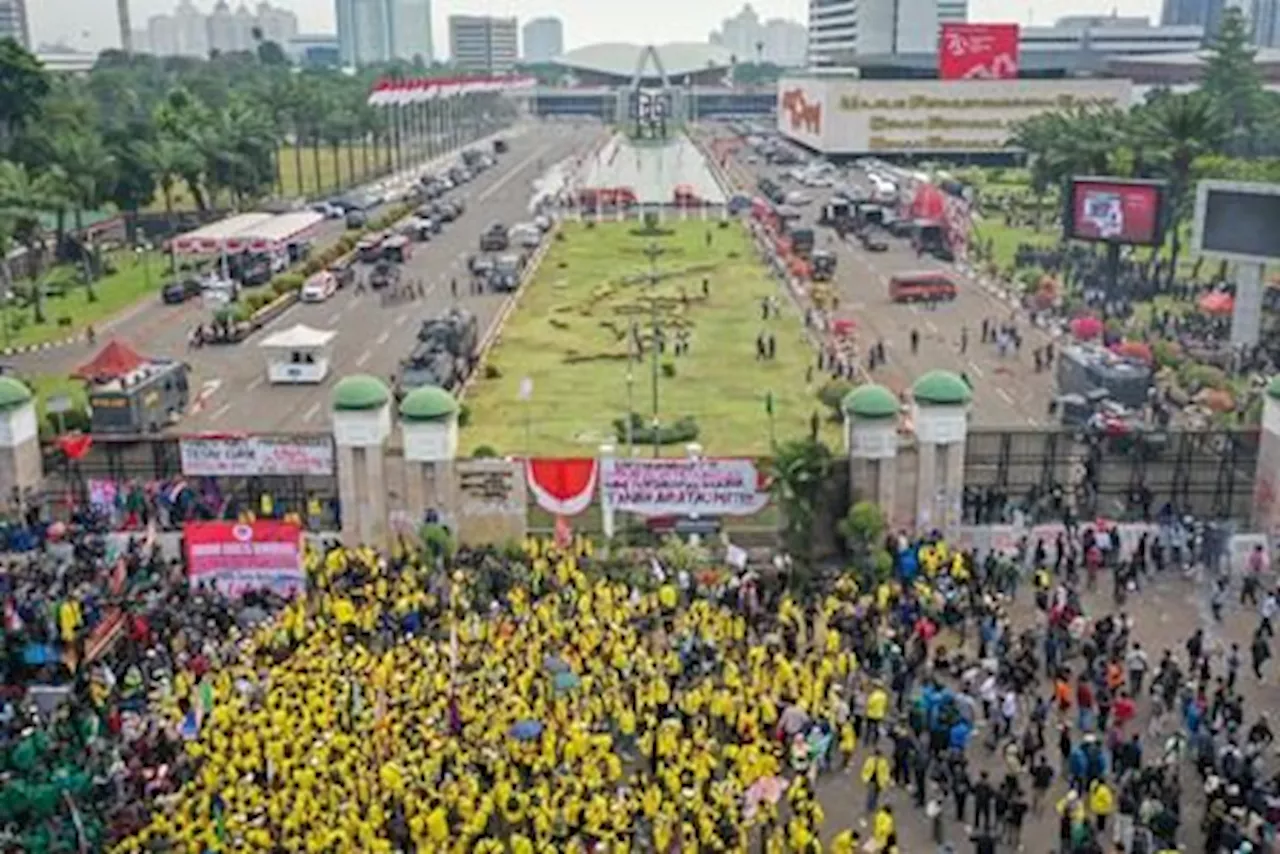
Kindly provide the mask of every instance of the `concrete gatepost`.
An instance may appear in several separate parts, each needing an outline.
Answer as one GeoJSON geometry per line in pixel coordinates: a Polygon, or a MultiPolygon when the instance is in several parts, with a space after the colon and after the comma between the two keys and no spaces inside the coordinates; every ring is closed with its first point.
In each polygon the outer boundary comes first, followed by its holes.
{"type": "Polygon", "coordinates": [[[1271,380],[1264,397],[1252,509],[1252,526],[1254,531],[1270,535],[1280,533],[1280,375],[1271,380]]]}
{"type": "Polygon", "coordinates": [[[16,496],[20,502],[28,492],[39,487],[43,477],[42,457],[38,433],[38,425],[34,395],[26,385],[11,377],[0,377],[0,501],[6,501],[12,496],[16,496]]]}
{"type": "Polygon", "coordinates": [[[893,519],[896,496],[899,403],[892,391],[880,385],[872,383],[863,385],[849,392],[842,401],[845,429],[846,451],[849,463],[849,496],[851,505],[863,501],[871,501],[879,506],[887,519],[893,519]]]}
{"type": "Polygon", "coordinates": [[[603,500],[604,492],[603,486],[605,469],[607,468],[607,462],[615,458],[617,454],[616,444],[610,442],[600,444],[598,452],[598,480],[601,499],[600,504],[601,508],[602,532],[607,542],[611,542],[615,534],[616,528],[616,519],[614,509],[603,500]]]}
{"type": "Polygon", "coordinates": [[[346,542],[385,547],[389,541],[389,526],[385,464],[386,443],[391,433],[391,393],[382,381],[370,375],[358,374],[343,378],[334,386],[332,402],[333,435],[335,444],[343,536],[346,542]]]}
{"type": "Polygon", "coordinates": [[[956,373],[935,369],[921,376],[912,387],[914,425],[917,445],[916,525],[925,530],[939,529],[946,532],[962,523],[964,464],[968,406],[972,399],[972,390],[956,373]]]}
{"type": "Polygon", "coordinates": [[[458,446],[458,402],[448,391],[437,386],[424,386],[411,391],[399,405],[405,465],[406,503],[412,518],[420,522],[429,508],[444,516],[448,516],[453,505],[453,466],[458,446]]]}

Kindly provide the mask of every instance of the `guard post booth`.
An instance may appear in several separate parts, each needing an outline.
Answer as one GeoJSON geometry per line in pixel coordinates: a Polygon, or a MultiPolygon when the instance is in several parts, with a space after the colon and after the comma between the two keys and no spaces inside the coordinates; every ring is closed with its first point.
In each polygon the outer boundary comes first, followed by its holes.
{"type": "Polygon", "coordinates": [[[323,382],[329,371],[332,359],[332,342],[337,334],[331,330],[318,330],[302,324],[297,325],[277,333],[262,341],[260,345],[266,356],[268,381],[273,384],[313,384],[323,382]]]}

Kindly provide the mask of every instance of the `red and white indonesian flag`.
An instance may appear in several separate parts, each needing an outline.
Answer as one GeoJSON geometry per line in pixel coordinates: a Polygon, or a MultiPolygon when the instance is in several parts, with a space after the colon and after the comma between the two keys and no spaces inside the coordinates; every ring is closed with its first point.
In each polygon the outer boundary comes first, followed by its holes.
{"type": "Polygon", "coordinates": [[[390,96],[391,82],[382,78],[375,84],[367,99],[367,104],[371,106],[380,106],[385,105],[388,101],[390,96]]]}
{"type": "Polygon", "coordinates": [[[542,458],[526,460],[526,474],[529,487],[540,507],[559,517],[568,517],[582,513],[590,506],[596,488],[598,467],[595,458],[542,458]]]}

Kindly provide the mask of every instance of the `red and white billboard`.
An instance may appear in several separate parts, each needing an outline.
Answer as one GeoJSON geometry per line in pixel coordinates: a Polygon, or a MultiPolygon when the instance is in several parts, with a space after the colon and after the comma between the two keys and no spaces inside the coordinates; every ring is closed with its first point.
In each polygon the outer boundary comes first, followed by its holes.
{"type": "Polygon", "coordinates": [[[1160,182],[1100,177],[1078,177],[1073,179],[1066,218],[1066,236],[1070,239],[1116,243],[1128,245],[1158,245],[1162,240],[1162,214],[1164,185],[1160,182]]]}
{"type": "Polygon", "coordinates": [[[1019,26],[1015,24],[982,24],[946,23],[941,26],[938,61],[939,78],[943,80],[997,80],[1016,79],[1018,75],[1019,43],[1019,26]]]}
{"type": "Polygon", "coordinates": [[[228,596],[237,597],[248,591],[266,589],[287,597],[302,592],[305,585],[305,574],[302,564],[302,535],[300,527],[294,524],[266,520],[249,523],[223,522],[190,522],[183,527],[190,586],[209,583],[228,596]]]}

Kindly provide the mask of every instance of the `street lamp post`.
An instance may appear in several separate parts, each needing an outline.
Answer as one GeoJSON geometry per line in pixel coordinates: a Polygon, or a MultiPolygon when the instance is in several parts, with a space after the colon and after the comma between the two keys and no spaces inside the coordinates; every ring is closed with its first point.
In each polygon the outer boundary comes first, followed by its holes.
{"type": "Polygon", "coordinates": [[[650,243],[643,251],[650,265],[649,286],[651,333],[650,347],[651,351],[652,414],[653,444],[653,457],[659,456],[660,445],[659,436],[659,379],[660,367],[659,328],[656,291],[658,280],[656,265],[657,259],[666,251],[655,243],[650,243]]]}

